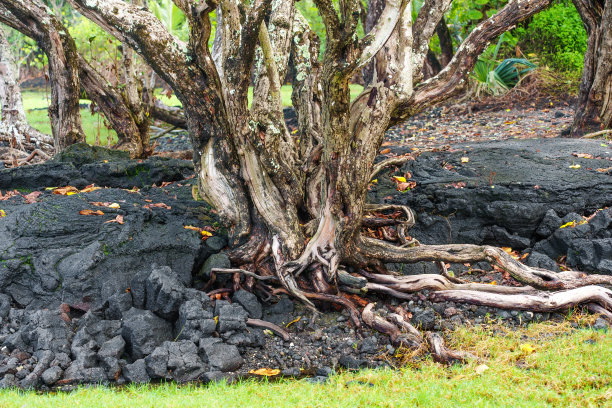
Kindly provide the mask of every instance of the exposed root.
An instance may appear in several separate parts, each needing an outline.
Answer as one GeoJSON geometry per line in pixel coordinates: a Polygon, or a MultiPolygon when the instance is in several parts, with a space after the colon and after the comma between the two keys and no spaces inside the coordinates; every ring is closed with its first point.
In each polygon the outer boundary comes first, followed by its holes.
{"type": "Polygon", "coordinates": [[[430,295],[430,299],[435,302],[448,301],[454,301],[492,307],[540,312],[549,312],[562,311],[581,304],[590,303],[596,304],[606,310],[612,310],[612,291],[608,289],[598,286],[586,286],[583,287],[551,293],[545,292],[541,292],[534,294],[511,294],[489,293],[484,292],[451,290],[435,292],[430,295]]]}
{"type": "Polygon", "coordinates": [[[392,245],[382,241],[362,236],[357,246],[359,252],[366,257],[388,262],[413,263],[421,261],[439,261],[455,263],[477,262],[485,261],[497,266],[509,273],[516,280],[537,289],[546,290],[557,290],[572,289],[588,285],[596,285],[601,284],[612,285],[612,276],[596,275],[588,275],[580,272],[570,271],[556,273],[542,269],[526,266],[513,258],[500,248],[465,244],[445,245],[426,245],[404,248],[392,245]]]}
{"type": "Polygon", "coordinates": [[[212,268],[210,272],[217,274],[240,274],[251,277],[258,280],[263,281],[267,281],[271,280],[278,281],[278,278],[275,276],[262,276],[250,271],[242,269],[222,268],[212,268]]]}
{"type": "Polygon", "coordinates": [[[421,334],[407,322],[402,321],[403,328],[410,327],[410,328],[407,332],[403,332],[399,327],[386,319],[373,312],[374,303],[369,303],[363,310],[361,315],[364,322],[366,324],[373,329],[389,336],[392,343],[396,346],[402,345],[407,347],[416,348],[420,347],[423,341],[421,334]]]}
{"type": "Polygon", "coordinates": [[[534,288],[527,286],[519,287],[515,287],[477,283],[456,283],[452,282],[447,278],[441,275],[429,274],[401,276],[396,276],[381,274],[374,274],[364,271],[360,272],[371,281],[367,283],[366,289],[377,291],[379,286],[391,289],[397,292],[408,293],[412,293],[424,290],[443,291],[451,290],[464,291],[475,291],[502,294],[532,294],[537,292],[534,288]]]}
{"type": "Polygon", "coordinates": [[[477,357],[467,352],[452,350],[447,348],[441,335],[431,332],[427,332],[425,336],[434,360],[435,361],[444,364],[464,363],[470,360],[476,360],[477,357]]]}
{"type": "Polygon", "coordinates": [[[369,179],[374,179],[377,174],[385,168],[395,165],[400,165],[406,163],[407,161],[414,160],[414,157],[410,156],[401,156],[397,157],[394,157],[386,159],[374,165],[369,179]]]}
{"type": "Polygon", "coordinates": [[[315,306],[305,295],[298,286],[292,271],[286,267],[283,261],[282,254],[278,237],[273,237],[272,250],[272,255],[274,259],[276,275],[284,288],[293,296],[300,300],[309,308],[314,312],[319,313],[315,306]]]}
{"type": "MultiPolygon", "coordinates": [[[[285,263],[282,267],[289,273],[296,277],[314,262],[318,263],[322,266],[328,282],[334,281],[336,275],[340,260],[334,244],[335,240],[337,223],[329,209],[328,203],[319,222],[318,230],[308,243],[301,256],[296,260],[285,263]]],[[[277,243],[279,239],[275,238],[277,243]]]]}
{"type": "Polygon", "coordinates": [[[281,337],[282,337],[284,341],[289,341],[291,338],[290,334],[285,330],[279,326],[270,322],[265,321],[258,319],[247,318],[246,325],[268,329],[276,333],[281,337]]]}
{"type": "Polygon", "coordinates": [[[612,323],[612,312],[608,310],[607,310],[599,305],[594,303],[591,303],[587,304],[588,309],[591,313],[598,314],[599,314],[605,319],[609,322],[612,323]]]}
{"type": "Polygon", "coordinates": [[[362,226],[368,228],[376,228],[395,225],[398,238],[402,247],[418,244],[417,240],[410,238],[406,235],[406,231],[414,225],[416,221],[416,217],[414,211],[407,206],[388,204],[381,205],[377,204],[367,204],[364,209],[365,212],[399,211],[405,215],[402,219],[396,218],[375,218],[365,217],[362,222],[362,226]]]}
{"type": "Polygon", "coordinates": [[[418,349],[422,349],[426,342],[435,361],[446,364],[453,364],[459,362],[464,362],[470,359],[475,359],[477,358],[469,353],[451,350],[446,347],[443,339],[439,334],[435,333],[427,332],[424,338],[420,332],[406,321],[398,314],[390,314],[387,319],[373,312],[374,304],[370,303],[364,309],[362,313],[363,321],[371,328],[389,336],[393,344],[397,347],[401,346],[418,349]]]}

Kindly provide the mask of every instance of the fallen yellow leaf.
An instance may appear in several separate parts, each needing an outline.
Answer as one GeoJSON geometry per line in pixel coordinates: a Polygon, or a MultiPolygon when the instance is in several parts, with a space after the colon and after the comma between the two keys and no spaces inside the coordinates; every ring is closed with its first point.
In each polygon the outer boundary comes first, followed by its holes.
{"type": "Polygon", "coordinates": [[[469,161],[469,157],[461,157],[461,163],[468,163],[469,161]]]}
{"type": "Polygon", "coordinates": [[[527,355],[531,354],[536,350],[534,346],[530,344],[526,343],[527,344],[522,344],[520,345],[520,349],[523,354],[527,355]]]}
{"type": "Polygon", "coordinates": [[[0,210],[0,217],[6,217],[6,214],[4,210],[0,210]]]}
{"type": "Polygon", "coordinates": [[[399,176],[395,176],[393,177],[397,182],[404,183],[407,181],[405,177],[399,176]]]}
{"type": "Polygon", "coordinates": [[[564,224],[558,228],[574,227],[576,223],[576,221],[575,220],[564,224]]]}
{"type": "Polygon", "coordinates": [[[569,166],[569,168],[574,169],[580,169],[581,167],[581,165],[579,164],[573,164],[569,166]]]}
{"type": "Polygon", "coordinates": [[[55,188],[57,189],[53,190],[53,194],[64,195],[70,195],[75,194],[79,192],[79,190],[72,186],[65,186],[67,187],[55,188]]]}
{"type": "Polygon", "coordinates": [[[206,237],[210,237],[214,235],[210,232],[205,230],[203,230],[199,232],[201,233],[201,234],[206,237]]]}
{"type": "Polygon", "coordinates": [[[279,369],[260,368],[262,369],[252,370],[248,372],[251,374],[262,376],[274,376],[280,374],[280,369],[279,369]]]}

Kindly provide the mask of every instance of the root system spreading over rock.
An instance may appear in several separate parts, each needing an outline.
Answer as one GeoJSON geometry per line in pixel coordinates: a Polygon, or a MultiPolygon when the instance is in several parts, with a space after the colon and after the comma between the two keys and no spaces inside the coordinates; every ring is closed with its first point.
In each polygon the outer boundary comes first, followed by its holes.
{"type": "MultiPolygon", "coordinates": [[[[0,386],[45,389],[97,382],[208,381],[241,376],[257,368],[279,368],[284,376],[310,375],[321,380],[335,370],[394,364],[395,350],[410,347],[416,356],[429,352],[439,361],[450,363],[474,358],[460,351],[447,349],[439,332],[464,324],[479,324],[499,320],[513,326],[554,318],[574,307],[584,307],[609,319],[612,292],[599,284],[609,285],[612,278],[612,210],[612,180],[596,169],[611,156],[598,142],[558,140],[460,146],[420,155],[394,168],[380,170],[370,191],[371,215],[364,224],[364,251],[386,251],[384,261],[365,270],[338,264],[328,246],[319,239],[307,262],[321,267],[274,263],[292,274],[261,273],[266,264],[233,266],[225,232],[213,210],[192,198],[191,164],[185,161],[155,158],[135,163],[120,154],[77,145],[78,154],[68,151],[53,162],[0,171],[0,237],[3,244],[0,254],[0,386]],[[279,281],[291,275],[295,289],[322,314],[314,314],[279,281]],[[397,176],[414,182],[410,190],[398,193],[397,176]],[[330,285],[325,274],[336,268],[336,280],[330,285]],[[568,167],[575,160],[585,164],[580,172],[568,167]],[[593,155],[593,159],[571,156],[571,152],[593,155]]],[[[607,326],[600,318],[598,328],[607,326]]]]}

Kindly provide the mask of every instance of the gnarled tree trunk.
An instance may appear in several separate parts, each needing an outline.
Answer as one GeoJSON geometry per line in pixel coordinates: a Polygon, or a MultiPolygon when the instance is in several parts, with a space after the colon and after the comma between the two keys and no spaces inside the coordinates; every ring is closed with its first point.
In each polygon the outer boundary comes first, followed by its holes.
{"type": "MultiPolygon", "coordinates": [[[[608,309],[612,304],[607,289],[579,286],[612,282],[611,277],[594,275],[584,278],[577,272],[554,273],[524,266],[498,248],[463,245],[434,246],[420,245],[406,236],[405,230],[415,222],[413,212],[409,208],[366,204],[366,192],[373,175],[387,164],[398,164],[403,158],[395,158],[373,166],[386,130],[392,125],[457,93],[465,83],[465,77],[487,45],[510,27],[548,6],[551,0],[511,0],[497,14],[479,24],[459,48],[445,69],[434,77],[422,82],[422,70],[430,41],[445,11],[450,7],[450,0],[427,0],[413,22],[409,0],[388,0],[377,22],[362,39],[356,34],[362,8],[359,0],[339,1],[339,11],[331,0],[314,0],[327,30],[327,44],[322,62],[317,59],[319,42],[290,0],[273,2],[254,0],[250,3],[219,0],[222,18],[215,43],[219,51],[214,62],[208,46],[210,31],[209,15],[218,4],[175,0],[190,22],[190,36],[187,44],[172,36],[150,12],[120,0],[69,0],[79,11],[134,49],[171,86],[182,103],[192,141],[200,194],[218,210],[230,227],[233,264],[243,269],[218,272],[245,273],[245,286],[273,290],[264,282],[275,281],[286,291],[314,309],[314,301],[332,301],[347,307],[358,325],[357,307],[337,293],[339,287],[355,286],[396,296],[424,288],[450,292],[439,296],[468,302],[516,307],[517,301],[528,308],[559,309],[578,303],[591,302],[608,309]],[[416,262],[426,260],[453,262],[489,261],[529,286],[517,289],[463,284],[440,277],[425,276],[412,282],[385,274],[383,262],[416,262]],[[296,72],[293,84],[299,131],[295,134],[289,133],[283,120],[279,78],[284,78],[289,52],[293,55],[296,72]],[[386,211],[399,212],[393,243],[368,237],[362,229],[386,211]],[[360,96],[350,102],[349,80],[375,58],[376,74],[360,96]],[[251,76],[254,71],[254,99],[251,110],[246,103],[251,76]],[[561,291],[549,296],[541,291],[561,291]]],[[[384,330],[390,327],[372,315],[371,308],[364,311],[363,320],[384,330]]],[[[407,330],[410,325],[398,317],[393,324],[397,331],[407,330]]]]}
{"type": "Polygon", "coordinates": [[[0,4],[0,21],[34,39],[47,56],[51,83],[51,104],[49,108],[49,113],[56,152],[74,143],[84,141],[84,134],[82,128],[79,107],[79,84],[77,51],[74,41],[62,24],[58,17],[54,16],[46,6],[39,0],[2,0],[0,4]]]}
{"type": "Polygon", "coordinates": [[[612,0],[575,0],[574,3],[584,23],[588,36],[587,50],[584,61],[583,73],[574,121],[571,130],[572,135],[578,137],[584,134],[612,127],[612,0]]]}

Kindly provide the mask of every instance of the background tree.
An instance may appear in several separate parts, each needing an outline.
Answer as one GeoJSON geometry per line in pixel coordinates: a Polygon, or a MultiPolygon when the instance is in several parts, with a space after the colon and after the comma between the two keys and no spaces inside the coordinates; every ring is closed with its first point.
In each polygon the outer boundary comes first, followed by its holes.
{"type": "Polygon", "coordinates": [[[25,143],[42,144],[47,145],[52,142],[51,138],[35,129],[28,124],[23,104],[21,90],[18,80],[18,68],[4,30],[0,27],[0,97],[2,120],[0,123],[0,138],[5,141],[8,141],[16,145],[25,143]]]}
{"type": "MultiPolygon", "coordinates": [[[[609,314],[612,292],[593,284],[612,283],[611,277],[571,272],[555,273],[523,265],[498,248],[467,245],[422,245],[406,236],[405,229],[414,223],[414,213],[406,207],[367,204],[365,195],[372,177],[388,165],[400,163],[407,158],[395,158],[373,165],[388,127],[456,94],[465,83],[465,77],[488,44],[511,27],[548,6],[550,0],[512,0],[489,18],[484,18],[464,40],[444,70],[423,82],[422,69],[432,37],[451,0],[426,0],[413,21],[410,1],[388,0],[376,24],[362,38],[358,34],[363,8],[359,0],[314,0],[325,28],[326,47],[320,62],[317,38],[291,0],[238,2],[173,0],[186,16],[190,28],[187,43],[174,36],[149,10],[118,0],[68,0],[78,11],[136,51],[174,91],[183,106],[192,143],[200,193],[225,219],[229,228],[232,263],[242,269],[228,271],[249,276],[244,285],[269,290],[269,281],[278,282],[284,290],[314,309],[313,300],[337,302],[350,309],[355,324],[359,325],[356,307],[337,292],[339,287],[351,285],[396,296],[423,289],[434,289],[433,299],[551,312],[586,302],[595,310],[609,314]],[[383,263],[420,261],[469,262],[489,261],[528,286],[510,287],[463,283],[438,275],[399,277],[388,274],[383,263]],[[279,89],[291,52],[294,62],[293,99],[300,126],[298,133],[292,136],[285,127],[279,89]],[[350,79],[376,57],[375,80],[351,103],[349,88],[350,79]],[[220,66],[215,66],[210,50],[211,14],[219,6],[222,20],[217,26],[220,66]],[[382,224],[396,226],[393,242],[371,238],[362,227],[382,224]],[[251,82],[256,90],[251,109],[247,97],[251,82]],[[390,220],[382,214],[390,211],[404,216],[390,220]]],[[[392,323],[372,315],[372,307],[363,310],[364,322],[390,334],[410,327],[400,319],[392,323]]]]}
{"type": "Polygon", "coordinates": [[[120,47],[120,60],[108,72],[115,74],[114,85],[108,75],[101,73],[76,50],[75,43],[68,30],[40,0],[2,0],[0,4],[0,21],[33,38],[45,49],[49,60],[52,89],[52,101],[50,112],[58,151],[70,144],[85,140],[81,129],[78,138],[66,135],[67,129],[72,129],[68,123],[78,122],[80,127],[79,98],[81,85],[86,94],[103,114],[113,129],[117,132],[118,140],[117,148],[130,152],[131,157],[145,157],[151,154],[149,127],[153,118],[159,118],[179,126],[185,127],[185,120],[180,113],[156,101],[153,96],[153,86],[145,75],[149,70],[129,46],[120,47]],[[47,42],[59,36],[70,50],[69,54],[59,54],[66,47],[46,46],[47,42]],[[62,71],[57,67],[63,64],[71,68],[67,71],[62,71]],[[56,105],[56,98],[71,106],[56,105]],[[20,20],[20,16],[28,16],[27,20],[20,20]]]}
{"type": "Polygon", "coordinates": [[[64,28],[60,20],[49,12],[47,7],[38,0],[11,0],[0,3],[0,21],[14,28],[35,40],[38,45],[47,54],[51,87],[51,103],[49,110],[55,149],[58,151],[71,144],[84,140],[79,109],[79,97],[80,85],[78,75],[78,63],[76,46],[72,38],[64,28]]]}
{"type": "Polygon", "coordinates": [[[582,78],[575,116],[571,131],[572,135],[579,136],[590,132],[612,128],[612,0],[575,0],[574,3],[582,19],[588,35],[587,51],[584,58],[584,65],[582,78]]]}

